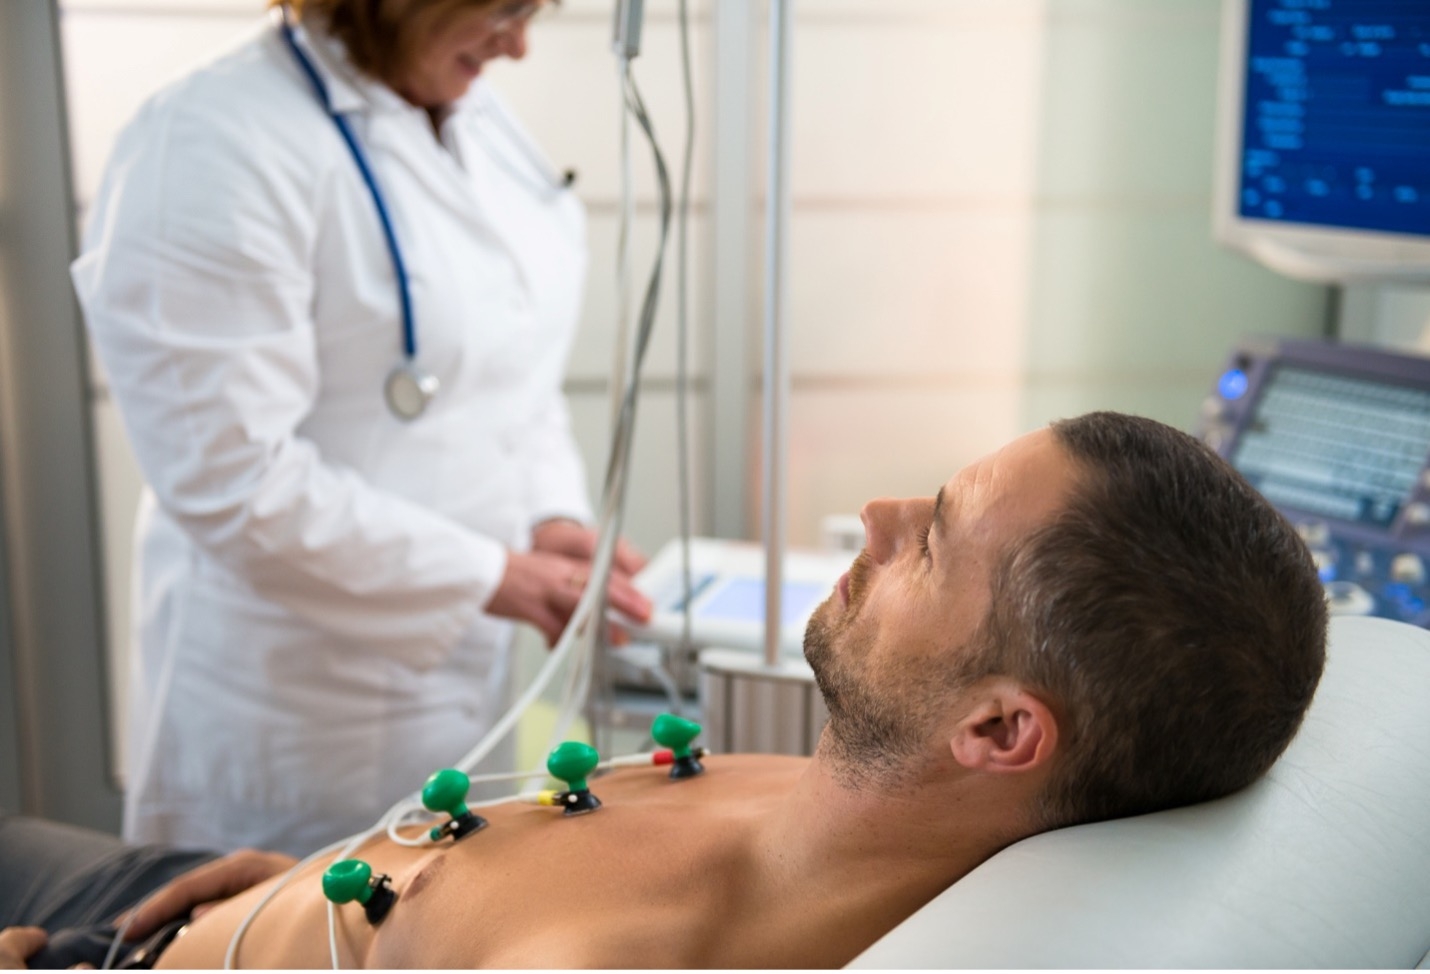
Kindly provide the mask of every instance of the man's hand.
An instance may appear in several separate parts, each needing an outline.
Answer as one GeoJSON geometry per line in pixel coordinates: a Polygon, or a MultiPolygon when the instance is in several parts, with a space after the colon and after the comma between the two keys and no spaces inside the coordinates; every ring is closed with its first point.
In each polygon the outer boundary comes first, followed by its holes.
{"type": "Polygon", "coordinates": [[[135,941],[145,938],[170,921],[189,914],[196,917],[220,900],[236,895],[292,867],[299,860],[281,853],[244,849],[212,861],[178,876],[149,897],[132,912],[132,919],[121,915],[119,924],[129,919],[126,940],[135,941]]]}
{"type": "Polygon", "coordinates": [[[9,970],[27,970],[27,959],[46,945],[49,938],[43,929],[36,927],[11,927],[0,931],[0,969],[9,970]]]}

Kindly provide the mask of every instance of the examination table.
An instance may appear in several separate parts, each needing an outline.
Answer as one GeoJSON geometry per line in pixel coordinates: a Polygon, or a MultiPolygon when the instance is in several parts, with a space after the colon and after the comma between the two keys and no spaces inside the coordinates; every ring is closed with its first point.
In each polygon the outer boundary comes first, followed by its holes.
{"type": "Polygon", "coordinates": [[[1430,968],[1430,631],[1376,618],[1333,619],[1326,671],[1300,733],[1266,778],[1240,793],[1203,805],[1047,833],[1019,842],[987,861],[865,951],[849,966],[864,968],[1430,968]]]}

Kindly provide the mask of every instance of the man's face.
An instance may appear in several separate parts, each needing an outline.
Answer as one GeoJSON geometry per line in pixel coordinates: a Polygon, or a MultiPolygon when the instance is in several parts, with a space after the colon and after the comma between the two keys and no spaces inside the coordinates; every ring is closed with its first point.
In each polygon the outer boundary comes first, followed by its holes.
{"type": "Polygon", "coordinates": [[[934,734],[945,719],[958,717],[950,688],[958,685],[963,655],[989,608],[991,579],[1003,554],[1066,507],[1077,481],[1077,467],[1047,429],[1026,435],[958,472],[933,498],[871,500],[860,513],[866,529],[866,546],[828,600],[815,611],[806,633],[805,651],[830,710],[829,737],[843,766],[875,774],[909,768],[909,762],[947,759],[946,743],[934,734]]]}

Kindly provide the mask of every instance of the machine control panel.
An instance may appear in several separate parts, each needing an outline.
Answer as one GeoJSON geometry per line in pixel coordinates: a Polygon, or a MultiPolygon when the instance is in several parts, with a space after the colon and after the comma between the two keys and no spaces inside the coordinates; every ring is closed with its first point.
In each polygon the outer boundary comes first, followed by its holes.
{"type": "Polygon", "coordinates": [[[1201,437],[1231,463],[1294,524],[1312,552],[1333,613],[1375,615],[1430,627],[1430,414],[1430,358],[1328,342],[1285,340],[1247,345],[1234,352],[1203,406],[1201,437]]]}

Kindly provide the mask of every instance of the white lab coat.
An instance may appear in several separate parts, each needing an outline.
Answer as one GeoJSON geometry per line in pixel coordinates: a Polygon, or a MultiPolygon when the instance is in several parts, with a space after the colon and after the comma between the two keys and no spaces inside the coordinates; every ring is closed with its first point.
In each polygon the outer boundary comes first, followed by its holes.
{"type": "Polygon", "coordinates": [[[117,141],[73,275],[93,339],[148,485],[138,521],[125,838],[222,848],[249,845],[301,853],[370,824],[389,804],[465,753],[503,710],[509,695],[511,624],[481,613],[503,576],[507,549],[526,549],[533,524],[552,515],[590,519],[589,500],[561,389],[585,273],[584,214],[571,193],[560,189],[493,94],[477,83],[435,139],[427,114],[352,69],[340,45],[322,33],[297,32],[327,83],[336,109],[347,113],[383,188],[410,275],[420,363],[439,378],[442,391],[419,420],[404,425],[385,407],[383,380],[403,356],[395,274],[370,195],[348,150],[275,27],[268,27],[225,57],[168,88],[147,103],[117,141]]]}

